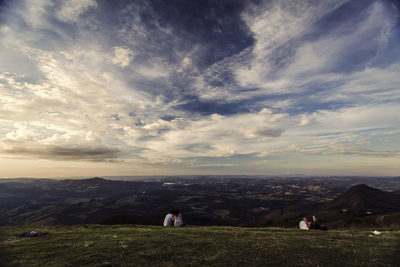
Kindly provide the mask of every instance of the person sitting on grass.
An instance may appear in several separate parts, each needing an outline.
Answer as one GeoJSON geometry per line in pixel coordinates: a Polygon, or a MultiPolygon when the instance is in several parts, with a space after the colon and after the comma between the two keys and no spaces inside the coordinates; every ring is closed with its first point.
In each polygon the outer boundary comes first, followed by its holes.
{"type": "Polygon", "coordinates": [[[172,226],[173,226],[174,222],[174,211],[170,211],[165,217],[163,225],[165,226],[163,227],[172,226]]]}
{"type": "Polygon", "coordinates": [[[174,218],[173,216],[174,223],[174,227],[179,227],[183,226],[183,217],[181,213],[179,211],[175,210],[174,213],[174,218]]]}
{"type": "Polygon", "coordinates": [[[299,223],[299,228],[302,230],[310,230],[310,224],[305,216],[299,223]]]}
{"type": "Polygon", "coordinates": [[[321,229],[321,226],[318,221],[316,216],[314,214],[312,217],[313,220],[310,224],[310,229],[321,229]]]}
{"type": "Polygon", "coordinates": [[[324,230],[328,230],[328,229],[325,224],[320,224],[316,216],[315,215],[311,218],[313,218],[313,221],[310,223],[309,228],[312,229],[324,230]]]}

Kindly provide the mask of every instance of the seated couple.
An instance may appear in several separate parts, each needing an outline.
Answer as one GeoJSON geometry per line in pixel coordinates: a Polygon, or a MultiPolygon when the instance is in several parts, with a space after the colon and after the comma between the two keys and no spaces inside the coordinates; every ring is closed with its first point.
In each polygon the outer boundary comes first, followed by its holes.
{"type": "Polygon", "coordinates": [[[165,218],[164,221],[163,225],[166,226],[170,226],[179,227],[183,226],[183,219],[182,215],[179,211],[175,210],[173,210],[168,213],[165,218]]]}
{"type": "Polygon", "coordinates": [[[320,224],[317,219],[316,216],[312,216],[313,220],[312,222],[309,222],[305,216],[299,223],[299,228],[302,230],[318,229],[321,230],[328,230],[328,229],[324,224],[320,224]]]}

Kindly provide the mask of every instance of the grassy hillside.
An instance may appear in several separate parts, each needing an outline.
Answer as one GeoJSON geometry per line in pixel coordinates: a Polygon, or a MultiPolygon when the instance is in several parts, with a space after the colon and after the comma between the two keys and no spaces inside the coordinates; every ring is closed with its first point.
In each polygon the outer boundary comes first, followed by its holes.
{"type": "Polygon", "coordinates": [[[302,231],[295,229],[273,228],[202,227],[165,228],[154,226],[126,226],[85,225],[66,227],[41,227],[23,226],[1,227],[1,238],[0,249],[2,266],[147,266],[151,265],[176,266],[193,266],[202,265],[235,266],[239,265],[248,266],[282,265],[313,266],[351,265],[366,266],[395,266],[400,264],[400,229],[381,229],[382,235],[376,236],[372,235],[372,229],[356,229],[321,231],[302,231]],[[50,232],[48,236],[26,239],[17,235],[30,230],[50,232]]]}

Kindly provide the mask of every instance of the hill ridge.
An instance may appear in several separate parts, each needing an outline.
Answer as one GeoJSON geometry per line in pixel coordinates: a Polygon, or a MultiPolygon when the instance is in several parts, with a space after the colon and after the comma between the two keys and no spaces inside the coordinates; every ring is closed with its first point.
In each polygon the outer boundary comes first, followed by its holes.
{"type": "Polygon", "coordinates": [[[341,209],[343,212],[347,212],[353,215],[357,216],[361,216],[371,214],[381,214],[391,212],[400,212],[400,195],[396,194],[392,192],[386,192],[369,186],[364,184],[361,184],[353,186],[345,192],[333,200],[327,205],[328,209],[333,210],[341,209]]]}

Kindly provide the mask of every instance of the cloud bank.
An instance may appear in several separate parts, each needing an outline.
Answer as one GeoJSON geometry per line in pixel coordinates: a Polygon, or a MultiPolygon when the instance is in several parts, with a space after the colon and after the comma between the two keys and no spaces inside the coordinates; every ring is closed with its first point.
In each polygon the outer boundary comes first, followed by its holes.
{"type": "Polygon", "coordinates": [[[287,1],[283,0],[265,1],[123,1],[113,2],[89,0],[81,1],[10,1],[0,2],[0,137],[0,157],[16,163],[20,160],[51,160],[56,165],[60,162],[95,162],[116,171],[115,175],[132,172],[132,166],[137,166],[135,173],[141,173],[141,168],[153,169],[155,173],[235,173],[240,172],[270,174],[315,174],[316,170],[322,174],[333,174],[343,167],[351,174],[371,174],[370,166],[380,175],[396,175],[400,169],[396,164],[400,155],[400,79],[400,13],[397,1],[287,1]]]}

